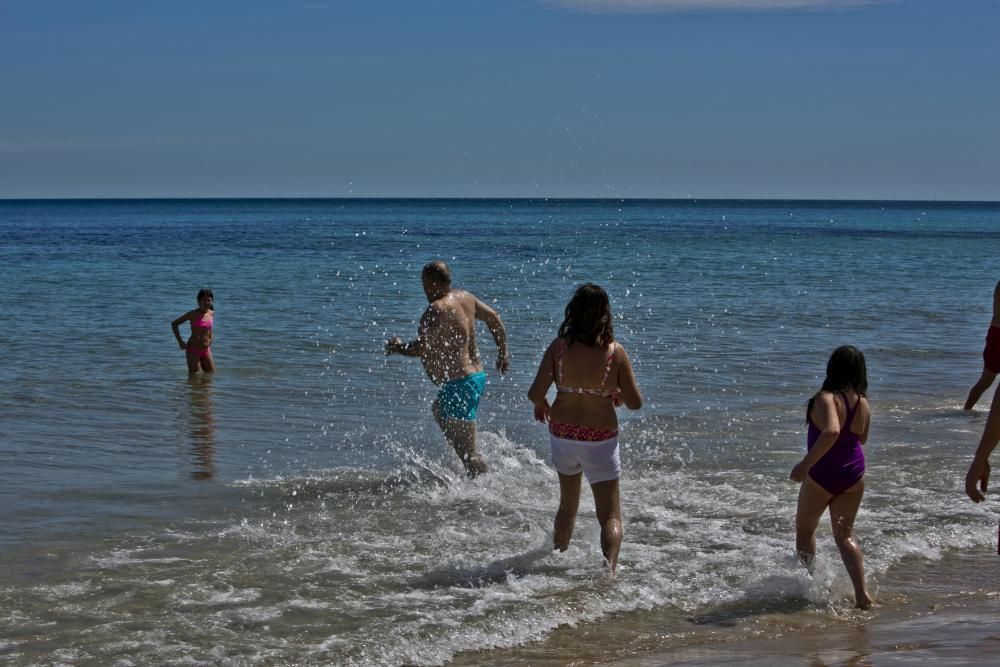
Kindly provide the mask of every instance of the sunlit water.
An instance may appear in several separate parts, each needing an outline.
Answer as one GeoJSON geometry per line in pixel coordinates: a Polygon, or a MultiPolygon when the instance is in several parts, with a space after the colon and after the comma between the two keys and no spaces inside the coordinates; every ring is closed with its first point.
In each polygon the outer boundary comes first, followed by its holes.
{"type": "MultiPolygon", "coordinates": [[[[952,593],[924,587],[906,573],[929,565],[965,553],[995,551],[998,508],[964,501],[961,484],[990,394],[971,416],[960,408],[979,371],[1000,247],[1000,205],[684,202],[318,201],[0,203],[0,302],[5,316],[0,369],[0,658],[31,664],[389,664],[516,659],[516,650],[551,646],[553,660],[570,646],[600,661],[622,633],[654,648],[757,614],[781,615],[774,627],[851,619],[851,587],[825,524],[819,533],[820,567],[810,578],[792,558],[795,486],[786,477],[804,449],[804,402],[819,385],[829,351],[850,342],[867,353],[873,413],[866,495],[857,525],[873,587],[888,608],[952,593]],[[622,413],[624,544],[618,577],[601,568],[597,526],[585,497],[573,545],[564,555],[549,551],[558,488],[543,428],[533,423],[525,392],[574,286],[589,279],[607,287],[616,313],[616,334],[631,354],[647,403],[639,413],[622,413]],[[509,329],[514,368],[505,378],[494,372],[480,410],[481,447],[491,474],[468,482],[429,415],[434,391],[415,360],[381,354],[387,336],[412,337],[424,304],[418,270],[435,257],[449,261],[457,282],[497,308],[509,329]],[[190,379],[169,327],[205,285],[216,293],[216,377],[190,379]]],[[[496,350],[483,327],[479,345],[487,362],[496,350]]]]}

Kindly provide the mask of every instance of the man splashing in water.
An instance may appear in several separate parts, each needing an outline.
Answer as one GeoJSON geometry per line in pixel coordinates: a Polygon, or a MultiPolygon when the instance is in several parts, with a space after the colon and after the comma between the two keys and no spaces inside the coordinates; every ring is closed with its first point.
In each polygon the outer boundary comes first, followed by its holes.
{"type": "Polygon", "coordinates": [[[509,369],[509,362],[505,328],[497,313],[469,292],[452,287],[451,271],[442,260],[428,263],[422,270],[422,285],[429,303],[420,320],[417,339],[405,344],[396,336],[386,342],[386,355],[397,354],[420,357],[427,375],[440,389],[432,407],[435,420],[458,455],[470,478],[487,471],[487,467],[477,450],[476,415],[479,401],[485,389],[486,377],[477,349],[475,335],[475,320],[485,322],[498,347],[496,367],[503,374],[509,369]]]}

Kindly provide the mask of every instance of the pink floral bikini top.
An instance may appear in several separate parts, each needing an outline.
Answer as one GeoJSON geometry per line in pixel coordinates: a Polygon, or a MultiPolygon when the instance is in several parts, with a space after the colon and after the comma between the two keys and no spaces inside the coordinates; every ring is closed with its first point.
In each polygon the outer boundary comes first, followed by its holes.
{"type": "Polygon", "coordinates": [[[567,346],[564,339],[560,339],[556,351],[555,364],[556,378],[556,388],[558,392],[582,394],[601,397],[610,398],[616,394],[618,390],[606,390],[604,386],[609,376],[616,345],[613,341],[610,345],[606,363],[599,387],[571,387],[563,384],[563,356],[567,346]]]}

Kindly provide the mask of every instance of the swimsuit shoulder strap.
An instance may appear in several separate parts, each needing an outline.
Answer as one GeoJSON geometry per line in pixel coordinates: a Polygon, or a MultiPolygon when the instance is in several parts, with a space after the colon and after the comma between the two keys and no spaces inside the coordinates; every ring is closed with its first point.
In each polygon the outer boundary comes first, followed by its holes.
{"type": "Polygon", "coordinates": [[[845,408],[845,420],[844,427],[849,431],[855,415],[860,406],[861,396],[859,395],[857,401],[853,407],[851,405],[847,395],[843,392],[840,392],[840,396],[844,402],[845,408]]]}
{"type": "Polygon", "coordinates": [[[615,341],[610,344],[609,352],[600,385],[602,389],[603,388],[609,376],[611,368],[615,350],[615,341]]]}
{"type": "Polygon", "coordinates": [[[566,344],[564,338],[558,338],[558,340],[555,351],[555,374],[557,385],[561,385],[563,381],[563,356],[566,348],[566,344]]]}

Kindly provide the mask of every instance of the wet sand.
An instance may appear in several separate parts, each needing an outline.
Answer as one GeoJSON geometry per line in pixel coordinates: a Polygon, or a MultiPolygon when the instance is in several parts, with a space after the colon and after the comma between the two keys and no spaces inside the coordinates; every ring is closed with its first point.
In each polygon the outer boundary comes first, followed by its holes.
{"type": "Polygon", "coordinates": [[[848,595],[823,607],[794,595],[777,595],[769,599],[732,603],[690,614],[674,608],[625,614],[596,623],[561,627],[545,641],[515,649],[459,655],[453,664],[558,665],[625,665],[633,667],[664,665],[830,666],[835,665],[1000,665],[1000,556],[984,548],[968,553],[948,551],[938,560],[910,557],[873,581],[879,606],[869,611],[853,610],[848,595]]]}
{"type": "Polygon", "coordinates": [[[658,665],[705,665],[780,666],[807,665],[812,666],[853,665],[1000,665],[1000,599],[995,592],[992,596],[956,599],[947,604],[919,612],[898,610],[877,614],[869,620],[858,621],[847,627],[830,627],[812,626],[771,638],[686,646],[649,656],[615,661],[614,664],[636,667],[658,665]]]}

